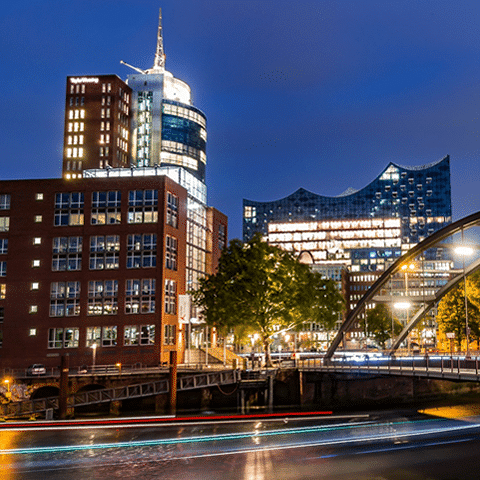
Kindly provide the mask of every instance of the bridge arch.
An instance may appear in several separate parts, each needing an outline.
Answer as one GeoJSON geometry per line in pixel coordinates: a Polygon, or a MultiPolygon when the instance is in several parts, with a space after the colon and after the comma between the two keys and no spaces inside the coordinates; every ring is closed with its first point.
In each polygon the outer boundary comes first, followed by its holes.
{"type": "MultiPolygon", "coordinates": [[[[389,279],[396,273],[400,271],[402,266],[411,261],[428,249],[438,246],[438,243],[457,233],[461,232],[480,225],[480,211],[475,213],[454,222],[433,234],[412,248],[402,256],[397,259],[377,280],[357,303],[356,307],[350,311],[324,357],[329,360],[335,352],[343,338],[344,333],[348,332],[360,314],[368,303],[373,301],[375,296],[389,279]]],[[[399,338],[403,336],[401,341],[397,340],[391,351],[394,351],[420,319],[426,312],[426,311],[416,319],[415,315],[402,332],[399,338]]],[[[440,289],[438,293],[442,292],[442,296],[452,289],[463,277],[463,273],[452,279],[456,282],[449,282],[444,288],[440,289]],[[448,289],[445,288],[449,285],[448,289]]],[[[471,273],[480,267],[480,265],[471,264],[466,272],[471,273]]],[[[430,308],[431,309],[435,303],[433,303],[430,308]]]]}

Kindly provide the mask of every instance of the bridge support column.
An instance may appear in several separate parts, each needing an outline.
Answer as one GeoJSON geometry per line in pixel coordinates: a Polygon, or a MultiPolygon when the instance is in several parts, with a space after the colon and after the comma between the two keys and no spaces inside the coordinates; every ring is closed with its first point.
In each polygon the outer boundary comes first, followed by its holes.
{"type": "Polygon", "coordinates": [[[116,416],[120,415],[120,413],[122,405],[122,401],[118,400],[117,400],[110,402],[110,406],[109,413],[112,415],[116,415],[116,416]]]}
{"type": "Polygon", "coordinates": [[[246,390],[242,389],[240,391],[240,396],[239,401],[240,399],[240,406],[239,404],[240,410],[240,414],[243,415],[245,414],[245,391],[246,390]]]}
{"type": "Polygon", "coordinates": [[[412,376],[412,396],[414,401],[416,402],[418,399],[418,398],[419,378],[414,376],[413,378],[412,376]]]}
{"type": "Polygon", "coordinates": [[[270,372],[268,376],[268,383],[265,390],[265,403],[268,407],[268,412],[271,413],[273,412],[273,406],[274,388],[274,384],[275,374],[271,372],[270,372]]]}
{"type": "Polygon", "coordinates": [[[170,414],[174,415],[176,414],[177,400],[177,351],[170,351],[170,370],[169,375],[170,385],[169,400],[170,414]]]}
{"type": "Polygon", "coordinates": [[[304,395],[305,395],[304,389],[305,387],[304,383],[305,381],[305,376],[303,372],[302,371],[298,371],[299,379],[298,377],[299,389],[299,398],[300,402],[299,402],[301,406],[304,405],[305,401],[304,395]]]}
{"type": "Polygon", "coordinates": [[[69,358],[68,354],[66,355],[62,355],[61,359],[60,374],[60,381],[59,388],[60,386],[59,397],[59,419],[66,419],[68,412],[68,407],[67,402],[69,394],[69,358]]]}
{"type": "Polygon", "coordinates": [[[204,388],[201,392],[201,409],[204,410],[209,410],[211,405],[212,395],[209,389],[208,388],[204,388]]]}
{"type": "Polygon", "coordinates": [[[167,405],[168,401],[167,396],[166,394],[162,394],[155,396],[155,413],[160,414],[164,414],[167,410],[167,405]]]}

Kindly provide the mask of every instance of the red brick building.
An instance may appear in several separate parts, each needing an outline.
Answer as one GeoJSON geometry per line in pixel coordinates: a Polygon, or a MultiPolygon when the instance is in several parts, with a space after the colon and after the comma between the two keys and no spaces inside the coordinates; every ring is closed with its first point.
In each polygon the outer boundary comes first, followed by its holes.
{"type": "Polygon", "coordinates": [[[59,365],[60,355],[69,354],[72,367],[92,363],[95,354],[97,364],[141,364],[155,365],[168,359],[170,350],[184,351],[178,321],[178,295],[185,293],[187,201],[187,190],[165,176],[109,179],[99,178],[1,181],[0,186],[0,324],[1,338],[0,359],[3,367],[25,367],[33,363],[43,363],[49,366],[59,365]]]}
{"type": "Polygon", "coordinates": [[[113,168],[129,166],[130,162],[131,88],[116,75],[97,75],[93,76],[67,76],[66,93],[64,138],[63,173],[66,179],[82,177],[82,171],[86,169],[104,168],[108,166],[113,168]]]}

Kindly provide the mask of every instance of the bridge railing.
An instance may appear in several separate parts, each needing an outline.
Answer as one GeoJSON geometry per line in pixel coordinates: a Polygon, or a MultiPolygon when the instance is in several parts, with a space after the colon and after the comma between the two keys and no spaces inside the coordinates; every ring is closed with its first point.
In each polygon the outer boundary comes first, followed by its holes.
{"type": "Polygon", "coordinates": [[[459,377],[475,377],[480,378],[480,357],[452,356],[443,356],[416,356],[384,357],[371,358],[366,356],[354,358],[350,357],[334,357],[328,360],[321,358],[300,359],[296,361],[296,367],[303,370],[356,371],[366,371],[401,375],[403,374],[408,375],[417,373],[423,376],[445,377],[447,374],[450,379],[453,373],[459,377]]]}

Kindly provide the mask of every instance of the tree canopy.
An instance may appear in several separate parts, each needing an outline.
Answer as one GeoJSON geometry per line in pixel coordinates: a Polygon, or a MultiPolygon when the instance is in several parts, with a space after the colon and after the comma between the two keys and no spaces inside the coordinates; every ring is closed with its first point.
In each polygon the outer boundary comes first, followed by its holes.
{"type": "Polygon", "coordinates": [[[385,350],[386,343],[388,339],[392,338],[392,321],[393,323],[393,336],[399,335],[402,330],[402,325],[396,317],[392,317],[392,315],[388,308],[383,304],[378,304],[372,309],[368,310],[364,318],[362,319],[361,324],[367,334],[372,335],[376,342],[385,350]]]}
{"type": "Polygon", "coordinates": [[[224,334],[230,331],[259,334],[265,351],[267,364],[270,364],[270,344],[274,335],[293,329],[302,323],[311,321],[329,328],[333,327],[343,306],[343,299],[332,280],[322,278],[318,273],[312,272],[308,266],[298,262],[293,254],[263,242],[258,234],[253,239],[246,243],[233,239],[221,255],[217,272],[200,280],[200,286],[193,294],[194,301],[202,310],[206,323],[224,334]]]}
{"type": "MultiPolygon", "coordinates": [[[[437,316],[437,321],[440,331],[444,334],[451,332],[455,333],[455,341],[460,349],[462,342],[466,337],[465,292],[463,280],[458,285],[442,298],[438,305],[437,316]]],[[[478,343],[480,336],[480,272],[476,272],[467,278],[467,298],[468,320],[470,331],[470,340],[476,339],[478,343]]]]}

